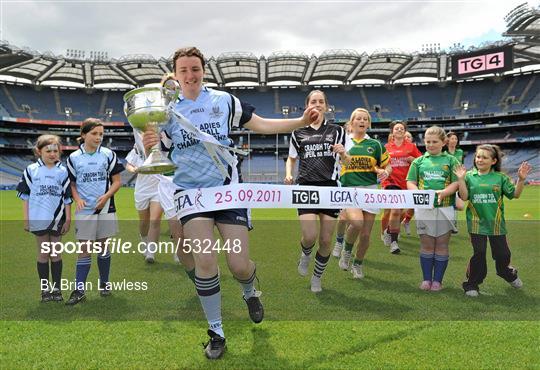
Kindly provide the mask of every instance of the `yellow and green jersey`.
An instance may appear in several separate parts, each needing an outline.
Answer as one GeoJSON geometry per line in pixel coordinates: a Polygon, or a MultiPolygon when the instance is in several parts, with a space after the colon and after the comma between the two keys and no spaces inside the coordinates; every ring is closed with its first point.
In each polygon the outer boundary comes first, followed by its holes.
{"type": "Polygon", "coordinates": [[[485,235],[505,235],[507,231],[505,225],[503,195],[510,199],[514,198],[515,187],[511,179],[505,174],[500,172],[492,171],[486,174],[479,174],[476,168],[467,172],[465,179],[468,191],[468,195],[469,201],[466,212],[467,225],[469,233],[485,235]]]}
{"type": "Polygon", "coordinates": [[[450,153],[449,151],[445,151],[449,154],[453,156],[457,159],[460,164],[463,164],[464,158],[464,153],[462,149],[456,148],[454,152],[455,153],[450,153]]]}
{"type": "MultiPolygon", "coordinates": [[[[415,159],[411,164],[407,177],[407,181],[415,181],[419,190],[442,190],[452,183],[457,181],[457,177],[454,173],[454,168],[460,164],[455,157],[445,152],[438,155],[431,155],[427,152],[423,155],[415,159]]],[[[442,204],[438,204],[438,199],[436,195],[434,203],[434,207],[446,207],[455,205],[455,196],[447,196],[442,202],[442,204]]]]}
{"type": "Polygon", "coordinates": [[[352,138],[348,144],[346,150],[351,159],[347,165],[342,167],[342,171],[340,179],[342,185],[350,187],[355,186],[367,186],[377,184],[377,175],[375,171],[376,166],[382,168],[386,167],[389,161],[389,156],[384,146],[377,140],[369,138],[365,138],[358,140],[352,138]]]}

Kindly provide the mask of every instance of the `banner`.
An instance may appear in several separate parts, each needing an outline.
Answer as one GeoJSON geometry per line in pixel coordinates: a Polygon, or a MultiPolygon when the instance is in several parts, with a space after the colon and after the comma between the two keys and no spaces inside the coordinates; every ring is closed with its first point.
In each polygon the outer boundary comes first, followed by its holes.
{"type": "Polygon", "coordinates": [[[246,183],[215,187],[191,189],[178,192],[175,196],[175,201],[178,218],[192,214],[237,208],[305,208],[332,209],[355,208],[407,209],[414,208],[433,208],[435,194],[433,190],[377,190],[349,187],[330,187],[287,185],[277,185],[246,183]]]}

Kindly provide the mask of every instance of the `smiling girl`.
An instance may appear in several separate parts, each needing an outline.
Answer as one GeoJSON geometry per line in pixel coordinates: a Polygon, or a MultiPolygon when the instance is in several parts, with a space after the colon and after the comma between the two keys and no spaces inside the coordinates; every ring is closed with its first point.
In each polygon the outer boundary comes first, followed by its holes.
{"type": "Polygon", "coordinates": [[[460,198],[464,201],[469,201],[466,213],[468,230],[474,253],[470,260],[468,268],[467,281],[462,284],[467,296],[476,297],[479,293],[479,286],[487,275],[486,252],[488,238],[490,243],[493,258],[495,262],[497,274],[515,288],[521,288],[523,284],[515,269],[509,265],[511,256],[506,236],[507,232],[505,222],[503,197],[510,199],[515,199],[519,198],[523,190],[526,177],[531,172],[531,166],[526,162],[521,163],[518,172],[518,179],[515,185],[507,175],[501,172],[501,164],[502,154],[499,146],[488,144],[477,146],[474,161],[474,168],[468,172],[463,165],[455,170],[458,180],[460,198]]]}

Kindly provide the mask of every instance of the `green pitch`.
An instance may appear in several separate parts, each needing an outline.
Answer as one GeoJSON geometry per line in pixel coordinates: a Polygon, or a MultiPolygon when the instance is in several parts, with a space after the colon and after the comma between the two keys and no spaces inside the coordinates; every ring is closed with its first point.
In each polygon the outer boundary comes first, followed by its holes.
{"type": "MultiPolygon", "coordinates": [[[[336,259],[332,258],[323,278],[323,292],[316,295],[309,290],[309,277],[301,278],[295,270],[299,252],[299,225],[294,210],[253,210],[255,228],[250,235],[251,256],[256,261],[266,313],[265,320],[259,325],[251,324],[238,285],[231,276],[221,255],[223,319],[229,349],[224,358],[211,364],[203,356],[201,342],[206,341],[206,323],[192,284],[169,254],[159,254],[155,265],[146,265],[139,253],[117,254],[112,257],[111,280],[145,281],[148,287],[145,291],[119,291],[107,298],[101,298],[96,290],[89,292],[87,301],[74,307],[53,303],[39,304],[39,287],[35,264],[35,241],[33,236],[22,231],[21,203],[11,191],[0,192],[2,229],[0,238],[1,346],[2,368],[42,367],[47,368],[205,368],[212,366],[227,368],[461,368],[539,368],[540,362],[537,347],[539,332],[540,279],[538,242],[540,238],[540,187],[527,187],[520,199],[506,202],[506,214],[513,265],[517,267],[525,288],[516,291],[497,276],[488,251],[488,276],[482,287],[483,295],[475,299],[465,298],[460,286],[471,250],[464,223],[460,224],[460,232],[452,237],[450,249],[451,255],[442,293],[424,293],[417,288],[421,275],[418,259],[418,239],[415,235],[403,236],[400,243],[402,255],[391,255],[378,237],[379,224],[375,226],[364,269],[367,277],[363,280],[352,280],[352,274],[338,270],[336,259]]],[[[137,244],[137,224],[131,189],[122,189],[116,198],[121,231],[117,238],[137,244]]],[[[75,256],[65,253],[63,277],[72,280],[74,276],[75,256]]],[[[95,256],[88,281],[97,281],[98,274],[95,256]]],[[[73,230],[62,241],[74,241],[73,230]]],[[[164,223],[162,240],[168,240],[164,223]]]]}

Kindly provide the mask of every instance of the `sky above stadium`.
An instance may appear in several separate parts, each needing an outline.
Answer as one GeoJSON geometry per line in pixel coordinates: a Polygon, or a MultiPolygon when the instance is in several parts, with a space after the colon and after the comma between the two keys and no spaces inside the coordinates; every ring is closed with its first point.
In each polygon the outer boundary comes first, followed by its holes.
{"type": "Polygon", "coordinates": [[[273,52],[290,50],[318,55],[328,49],[351,49],[368,54],[381,49],[399,49],[407,52],[420,51],[423,44],[438,43],[444,49],[457,42],[466,46],[477,45],[484,41],[502,40],[501,34],[506,30],[504,16],[524,0],[484,1],[361,1],[357,0],[339,1],[151,1],[96,0],[82,1],[46,1],[2,0],[0,4],[0,38],[18,47],[27,47],[40,52],[50,51],[57,55],[65,55],[67,49],[85,50],[88,57],[89,51],[103,51],[113,58],[133,54],[150,54],[157,58],[170,56],[177,47],[192,45],[198,46],[207,56],[217,56],[224,52],[243,51],[268,56],[273,52]]]}

